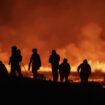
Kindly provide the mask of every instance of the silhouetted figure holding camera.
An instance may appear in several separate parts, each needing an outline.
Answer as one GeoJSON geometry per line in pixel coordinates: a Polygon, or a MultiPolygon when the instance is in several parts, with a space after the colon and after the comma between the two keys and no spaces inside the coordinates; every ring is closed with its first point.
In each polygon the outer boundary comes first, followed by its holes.
{"type": "Polygon", "coordinates": [[[20,50],[19,49],[18,50],[16,46],[12,46],[12,49],[11,54],[12,52],[10,59],[9,58],[9,63],[11,66],[11,75],[10,73],[11,77],[16,77],[16,73],[18,73],[18,76],[21,77],[22,77],[20,64],[22,60],[22,58],[20,50]]]}
{"type": "Polygon", "coordinates": [[[52,67],[52,69],[53,81],[56,82],[58,81],[58,72],[59,66],[60,56],[57,54],[55,50],[52,50],[52,53],[49,58],[49,63],[51,63],[52,67]]]}
{"type": "Polygon", "coordinates": [[[62,83],[65,77],[65,82],[68,82],[68,77],[70,73],[71,68],[69,64],[67,59],[65,58],[61,64],[60,63],[59,70],[60,76],[60,80],[62,83]]]}
{"type": "Polygon", "coordinates": [[[88,81],[88,79],[91,73],[91,68],[89,64],[88,63],[87,59],[85,59],[82,64],[79,65],[77,69],[78,73],[79,72],[81,80],[81,83],[87,83],[88,81]]]}
{"type": "Polygon", "coordinates": [[[3,63],[2,62],[1,60],[0,63],[0,80],[4,80],[8,79],[8,73],[7,69],[3,63]]]}
{"type": "Polygon", "coordinates": [[[32,49],[33,54],[32,55],[30,59],[29,65],[28,66],[28,70],[30,70],[31,63],[32,65],[32,72],[34,76],[35,79],[37,79],[38,72],[37,74],[38,69],[41,67],[41,60],[39,54],[37,53],[37,49],[35,48],[36,49],[32,49]]]}

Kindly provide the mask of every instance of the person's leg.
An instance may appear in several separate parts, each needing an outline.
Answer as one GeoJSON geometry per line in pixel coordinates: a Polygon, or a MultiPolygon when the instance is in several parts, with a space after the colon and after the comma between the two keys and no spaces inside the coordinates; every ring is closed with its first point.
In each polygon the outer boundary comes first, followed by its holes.
{"type": "Polygon", "coordinates": [[[53,81],[56,82],[56,74],[53,70],[52,75],[53,73],[53,81]]]}
{"type": "Polygon", "coordinates": [[[32,72],[35,79],[37,79],[37,70],[35,65],[32,65],[32,72]]]}
{"type": "Polygon", "coordinates": [[[81,83],[84,83],[84,79],[82,75],[80,75],[81,83]]]}
{"type": "Polygon", "coordinates": [[[55,77],[56,83],[58,80],[58,73],[56,69],[55,77]]]}
{"type": "Polygon", "coordinates": [[[17,72],[20,78],[21,76],[22,78],[21,68],[19,64],[17,68],[17,72]]]}
{"type": "Polygon", "coordinates": [[[63,82],[63,76],[64,75],[60,74],[60,81],[63,82]]]}
{"type": "Polygon", "coordinates": [[[58,73],[55,68],[52,73],[53,75],[53,81],[56,82],[57,82],[58,78],[58,73]]]}
{"type": "Polygon", "coordinates": [[[88,83],[88,76],[86,76],[85,79],[85,83],[88,83]]]}
{"type": "Polygon", "coordinates": [[[16,73],[15,68],[12,64],[11,66],[11,71],[10,76],[12,77],[16,77],[16,73]]]}
{"type": "Polygon", "coordinates": [[[66,75],[65,78],[65,82],[68,82],[68,75],[66,75]]]}
{"type": "Polygon", "coordinates": [[[33,73],[34,78],[37,79],[37,70],[34,70],[33,73]]]}

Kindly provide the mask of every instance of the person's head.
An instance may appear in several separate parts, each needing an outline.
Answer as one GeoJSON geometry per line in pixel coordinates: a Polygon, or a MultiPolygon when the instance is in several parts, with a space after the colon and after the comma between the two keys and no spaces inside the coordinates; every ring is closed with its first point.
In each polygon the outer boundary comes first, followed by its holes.
{"type": "Polygon", "coordinates": [[[87,59],[84,59],[83,62],[85,64],[87,64],[88,63],[87,59]]]}
{"type": "Polygon", "coordinates": [[[65,57],[63,60],[64,63],[67,63],[68,61],[65,57]]]}
{"type": "Polygon", "coordinates": [[[17,48],[16,46],[12,46],[11,49],[12,49],[12,53],[16,52],[17,48]]]}
{"type": "Polygon", "coordinates": [[[19,49],[17,49],[17,53],[20,54],[21,54],[21,50],[19,49]]]}
{"type": "Polygon", "coordinates": [[[37,53],[37,49],[35,48],[33,49],[32,50],[33,53],[37,53]]]}
{"type": "Polygon", "coordinates": [[[3,64],[1,60],[0,63],[1,66],[3,64]]]}
{"type": "Polygon", "coordinates": [[[56,51],[54,50],[52,50],[52,55],[56,54],[56,51]]]}

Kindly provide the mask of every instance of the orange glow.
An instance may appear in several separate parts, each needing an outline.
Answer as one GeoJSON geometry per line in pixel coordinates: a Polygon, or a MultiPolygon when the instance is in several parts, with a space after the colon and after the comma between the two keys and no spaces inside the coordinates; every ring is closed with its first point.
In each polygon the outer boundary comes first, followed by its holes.
{"type": "Polygon", "coordinates": [[[101,63],[98,61],[93,63],[92,62],[90,63],[92,66],[92,70],[95,71],[99,70],[100,71],[105,72],[105,62],[101,63]]]}
{"type": "MultiPolygon", "coordinates": [[[[94,63],[91,61],[89,61],[90,66],[91,64],[92,72],[98,71],[96,70],[103,72],[105,72],[105,63],[104,62],[102,63],[98,62],[98,61],[94,63]]],[[[51,71],[51,67],[49,66],[50,67],[46,67],[42,66],[39,70],[40,71],[47,72],[51,71]]],[[[77,68],[79,64],[77,65],[71,65],[71,72],[77,72],[77,68]]],[[[21,68],[23,72],[28,72],[28,65],[21,65],[21,68]]],[[[6,69],[7,67],[8,72],[10,72],[10,65],[6,64],[6,69]]]]}
{"type": "MultiPolygon", "coordinates": [[[[105,6],[105,1],[97,0],[77,0],[77,2],[74,0],[44,0],[46,1],[40,0],[11,0],[11,2],[6,2],[2,0],[0,2],[0,43],[0,60],[4,61],[3,62],[3,63],[8,64],[9,58],[11,55],[11,47],[12,45],[16,45],[21,50],[23,58],[23,64],[26,65],[25,68],[23,66],[22,69],[24,71],[26,67],[26,72],[27,70],[27,65],[29,62],[30,57],[32,53],[32,48],[37,48],[42,60],[42,67],[39,69],[46,71],[48,70],[51,71],[51,66],[48,62],[49,57],[52,49],[55,49],[61,57],[60,62],[66,57],[71,65],[72,69],[72,71],[76,71],[77,67],[83,60],[84,59],[88,59],[93,71],[98,70],[100,70],[105,71],[105,17],[105,12],[104,14],[105,6]]],[[[7,65],[9,72],[11,67],[7,65]]]]}

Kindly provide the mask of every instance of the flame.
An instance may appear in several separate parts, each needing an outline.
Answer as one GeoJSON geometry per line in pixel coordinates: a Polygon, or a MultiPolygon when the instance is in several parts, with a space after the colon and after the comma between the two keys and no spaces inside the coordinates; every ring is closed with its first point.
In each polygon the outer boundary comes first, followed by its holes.
{"type": "MultiPolygon", "coordinates": [[[[52,68],[48,67],[41,66],[39,70],[42,71],[47,72],[52,70],[50,69],[52,68]]],[[[27,64],[25,65],[22,64],[21,66],[21,70],[24,72],[28,72],[28,65],[27,64]]],[[[10,65],[6,64],[5,65],[7,69],[9,73],[10,71],[10,65]]]]}
{"type": "MultiPolygon", "coordinates": [[[[89,63],[91,67],[93,73],[94,72],[98,72],[96,71],[105,72],[105,62],[98,62],[100,61],[92,62],[90,59],[89,63]]],[[[72,71],[75,71],[76,73],[78,65],[74,65],[73,67],[72,65],[72,71]]]]}
{"type": "Polygon", "coordinates": [[[97,61],[93,63],[90,61],[90,63],[92,66],[92,70],[95,71],[100,70],[98,71],[105,72],[105,62],[101,62],[97,61]]]}
{"type": "MultiPolygon", "coordinates": [[[[89,63],[92,69],[92,72],[96,72],[94,71],[98,72],[96,71],[105,72],[105,64],[103,61],[102,63],[98,61],[95,62],[89,61],[89,63]]],[[[40,71],[48,72],[51,71],[51,67],[45,66],[41,66],[39,70],[40,71]]],[[[28,64],[24,65],[22,63],[21,68],[23,72],[28,72],[28,65],[26,65],[28,64]]],[[[77,65],[71,65],[71,72],[77,72],[77,68],[79,64],[75,64],[77,65]]],[[[10,65],[6,64],[6,69],[7,67],[8,72],[10,72],[10,65]]]]}

